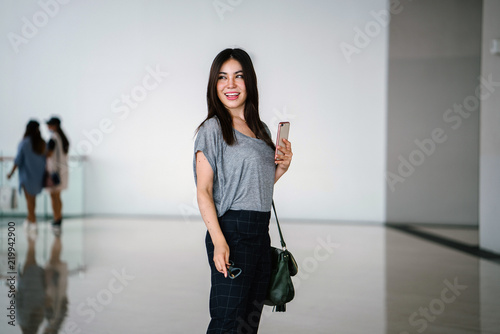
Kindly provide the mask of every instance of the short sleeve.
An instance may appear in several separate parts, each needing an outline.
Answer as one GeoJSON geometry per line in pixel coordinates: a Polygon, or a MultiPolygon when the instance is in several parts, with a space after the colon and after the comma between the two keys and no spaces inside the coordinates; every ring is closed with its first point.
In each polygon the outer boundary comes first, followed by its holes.
{"type": "Polygon", "coordinates": [[[16,156],[14,162],[17,166],[22,166],[24,162],[24,155],[26,147],[25,142],[26,144],[26,140],[22,140],[18,146],[18,151],[16,156]]]}
{"type": "Polygon", "coordinates": [[[222,138],[219,124],[217,119],[213,118],[207,120],[199,130],[195,141],[194,150],[194,168],[195,182],[196,180],[196,153],[199,151],[203,152],[209,163],[212,168],[214,175],[217,174],[217,164],[216,164],[221,147],[220,148],[222,138]]]}

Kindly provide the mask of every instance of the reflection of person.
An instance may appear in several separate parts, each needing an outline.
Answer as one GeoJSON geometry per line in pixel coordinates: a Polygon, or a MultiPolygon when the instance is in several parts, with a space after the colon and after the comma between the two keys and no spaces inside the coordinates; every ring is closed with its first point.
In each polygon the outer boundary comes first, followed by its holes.
{"type": "Polygon", "coordinates": [[[67,288],[68,274],[67,263],[62,261],[60,257],[62,246],[60,237],[56,236],[53,242],[49,261],[44,269],[36,263],[35,248],[35,239],[28,238],[28,249],[24,266],[22,270],[19,274],[18,285],[16,296],[16,301],[18,316],[18,322],[21,328],[22,332],[26,334],[31,333],[36,334],[45,316],[47,323],[43,332],[45,334],[54,334],[58,333],[64,320],[67,315],[68,307],[67,288]]]}
{"type": "Polygon", "coordinates": [[[42,191],[43,187],[43,179],[45,171],[46,158],[45,157],[45,142],[41,136],[38,121],[30,120],[27,125],[24,136],[18,147],[18,151],[15,159],[13,168],[7,177],[10,179],[17,168],[19,168],[19,190],[23,189],[26,199],[28,212],[25,227],[29,236],[33,239],[36,235],[36,218],[35,213],[36,199],[36,195],[42,191]]]}
{"type": "Polygon", "coordinates": [[[46,288],[44,270],[42,267],[37,264],[35,254],[35,239],[28,238],[28,249],[24,266],[22,272],[19,273],[18,282],[18,289],[16,295],[17,320],[24,334],[34,334],[38,333],[38,329],[43,320],[46,301],[47,303],[45,288],[46,288]]]}
{"type": "Polygon", "coordinates": [[[249,55],[241,49],[225,49],[214,58],[210,72],[207,95],[208,116],[199,127],[194,149],[194,168],[198,202],[201,215],[207,227],[206,245],[211,271],[210,313],[211,319],[207,333],[239,333],[243,330],[248,333],[257,333],[270,275],[270,239],[268,231],[274,183],[288,170],[292,158],[291,143],[286,140],[285,147],[277,146],[284,156],[281,160],[276,160],[275,149],[267,127],[260,119],[258,109],[258,95],[256,75],[249,55]],[[235,266],[242,269],[242,274],[232,280],[228,276],[229,259],[235,266]]]}
{"type": "Polygon", "coordinates": [[[60,260],[62,246],[60,237],[56,236],[53,243],[50,258],[45,269],[47,304],[45,315],[48,322],[47,326],[44,331],[44,334],[53,334],[58,333],[64,320],[67,315],[68,309],[67,287],[68,277],[68,272],[67,263],[60,260]]]}
{"type": "Polygon", "coordinates": [[[60,119],[56,117],[53,117],[46,122],[51,133],[51,137],[48,143],[47,162],[47,169],[50,173],[57,172],[60,179],[60,184],[47,188],[50,193],[54,219],[52,224],[54,233],[58,236],[61,232],[62,216],[62,210],[61,191],[67,188],[68,184],[68,160],[69,142],[65,134],[61,128],[61,123],[60,119]]]}

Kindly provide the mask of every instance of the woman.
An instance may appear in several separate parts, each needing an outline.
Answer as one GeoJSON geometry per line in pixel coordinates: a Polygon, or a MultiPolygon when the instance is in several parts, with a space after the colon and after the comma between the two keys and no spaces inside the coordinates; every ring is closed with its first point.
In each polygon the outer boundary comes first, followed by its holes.
{"type": "Polygon", "coordinates": [[[270,274],[270,239],[268,231],[274,183],[288,170],[292,157],[291,142],[285,141],[286,147],[276,147],[285,155],[278,161],[274,145],[270,137],[269,129],[259,118],[257,81],[252,62],[248,54],[240,49],[226,49],[219,53],[213,61],[210,72],[207,93],[208,115],[199,127],[194,149],[194,169],[199,209],[208,231],[205,239],[211,273],[210,311],[211,319],[207,333],[257,333],[270,274]],[[233,266],[241,269],[241,275],[233,277],[238,270],[232,270],[233,266]]]}
{"type": "Polygon", "coordinates": [[[24,224],[25,229],[29,237],[33,239],[36,237],[37,229],[35,212],[36,200],[36,195],[42,191],[46,160],[44,153],[46,144],[41,136],[38,122],[34,120],[30,120],[27,125],[24,136],[18,147],[18,151],[14,161],[14,165],[11,171],[7,176],[9,180],[17,168],[19,168],[19,191],[23,190],[26,198],[27,206],[27,219],[24,224]]]}
{"type": "Polygon", "coordinates": [[[53,117],[46,122],[51,133],[51,137],[48,143],[47,164],[47,170],[51,173],[56,173],[59,177],[60,183],[48,188],[51,198],[53,213],[53,221],[52,225],[54,234],[59,236],[61,232],[62,216],[62,210],[61,191],[67,188],[68,182],[68,160],[69,142],[65,134],[61,128],[61,123],[60,119],[56,117],[53,117]]]}

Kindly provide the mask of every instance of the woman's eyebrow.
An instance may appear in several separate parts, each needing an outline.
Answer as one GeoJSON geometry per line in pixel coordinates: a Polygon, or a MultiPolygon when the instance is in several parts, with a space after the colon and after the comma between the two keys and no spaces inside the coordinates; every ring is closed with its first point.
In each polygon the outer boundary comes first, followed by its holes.
{"type": "MultiPolygon", "coordinates": [[[[240,70],[235,72],[232,74],[244,73],[242,72],[244,71],[240,70]]],[[[225,72],[219,72],[219,74],[222,74],[227,75],[227,73],[225,72]]]]}

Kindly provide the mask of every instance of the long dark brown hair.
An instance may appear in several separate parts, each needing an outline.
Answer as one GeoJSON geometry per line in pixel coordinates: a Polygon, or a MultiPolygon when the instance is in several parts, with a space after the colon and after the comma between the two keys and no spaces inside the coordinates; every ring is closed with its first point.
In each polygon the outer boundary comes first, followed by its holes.
{"type": "Polygon", "coordinates": [[[69,150],[69,141],[66,136],[62,129],[61,129],[60,125],[56,125],[56,131],[59,135],[61,137],[62,143],[62,147],[65,154],[67,154],[69,150]]]}
{"type": "Polygon", "coordinates": [[[62,145],[63,151],[66,155],[67,154],[69,150],[69,141],[61,128],[61,122],[59,117],[52,117],[51,119],[47,121],[47,125],[55,127],[55,133],[56,131],[59,135],[62,141],[62,145]]]}
{"type": "Polygon", "coordinates": [[[206,118],[195,131],[197,132],[206,121],[212,117],[217,116],[221,128],[224,141],[229,145],[233,145],[236,141],[231,114],[219,99],[217,92],[217,83],[222,65],[228,60],[232,58],[239,62],[242,67],[247,96],[245,103],[244,114],[245,119],[248,126],[257,137],[265,142],[274,150],[275,146],[266,130],[262,121],[260,120],[258,102],[259,101],[256,74],[250,56],[244,50],[237,48],[232,49],[228,48],[220,52],[215,58],[211,66],[207,90],[207,98],[208,114],[206,118]]]}
{"type": "Polygon", "coordinates": [[[41,135],[39,128],[39,124],[38,122],[34,120],[30,120],[27,124],[26,126],[26,130],[23,138],[25,138],[29,137],[31,141],[33,151],[38,154],[41,155],[45,152],[45,146],[46,144],[41,135]]]}

